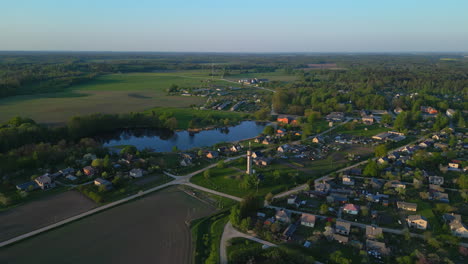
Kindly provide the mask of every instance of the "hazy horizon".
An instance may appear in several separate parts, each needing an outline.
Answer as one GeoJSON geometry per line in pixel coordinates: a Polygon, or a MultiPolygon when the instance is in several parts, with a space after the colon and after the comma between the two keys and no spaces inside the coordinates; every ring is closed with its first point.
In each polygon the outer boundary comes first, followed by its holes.
{"type": "Polygon", "coordinates": [[[300,0],[287,2],[281,1],[247,1],[223,2],[210,0],[190,1],[137,1],[120,0],[95,2],[88,0],[73,2],[50,0],[39,1],[20,0],[3,4],[0,20],[0,31],[2,35],[0,51],[60,51],[93,52],[183,52],[248,53],[439,53],[468,51],[468,17],[464,14],[468,7],[468,1],[394,1],[387,3],[367,0],[357,1],[310,1],[300,0]]]}

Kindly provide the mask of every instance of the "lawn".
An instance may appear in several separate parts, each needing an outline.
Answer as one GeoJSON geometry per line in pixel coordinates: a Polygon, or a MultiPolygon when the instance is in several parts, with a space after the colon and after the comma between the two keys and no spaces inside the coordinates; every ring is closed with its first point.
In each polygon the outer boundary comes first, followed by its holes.
{"type": "MultiPolygon", "coordinates": [[[[155,107],[189,107],[190,105],[203,103],[206,99],[199,97],[167,96],[166,89],[175,84],[181,87],[202,87],[209,84],[205,81],[209,78],[197,71],[189,72],[183,72],[145,73],[113,74],[101,76],[85,84],[76,85],[66,89],[62,92],[56,93],[8,97],[0,100],[0,123],[18,115],[32,118],[38,122],[52,124],[62,124],[75,115],[84,115],[98,112],[105,113],[124,113],[142,111],[155,107]]],[[[232,83],[220,80],[213,80],[210,84],[223,85],[232,85],[232,83]]]]}
{"type": "Polygon", "coordinates": [[[192,263],[191,233],[187,223],[194,219],[206,216],[214,212],[214,208],[186,194],[174,187],[166,189],[100,213],[21,242],[0,250],[0,263],[65,263],[91,263],[192,263]]]}
{"type": "Polygon", "coordinates": [[[372,125],[358,124],[352,130],[345,128],[348,126],[346,125],[341,126],[333,131],[336,134],[345,134],[357,136],[367,137],[371,137],[378,134],[382,132],[385,132],[391,130],[391,129],[385,127],[381,127],[377,124],[372,125]]]}

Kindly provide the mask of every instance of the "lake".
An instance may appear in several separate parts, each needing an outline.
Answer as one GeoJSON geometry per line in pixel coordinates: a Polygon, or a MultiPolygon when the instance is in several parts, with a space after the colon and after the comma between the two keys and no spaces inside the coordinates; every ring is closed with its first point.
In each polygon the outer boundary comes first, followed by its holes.
{"type": "Polygon", "coordinates": [[[115,147],[125,145],[133,145],[140,150],[147,148],[152,149],[157,152],[170,152],[175,145],[179,150],[186,150],[198,147],[208,147],[223,142],[233,142],[255,137],[261,133],[267,124],[263,122],[247,121],[243,121],[238,125],[230,127],[219,128],[210,130],[204,130],[197,133],[190,133],[187,131],[172,132],[167,130],[147,129],[131,130],[119,131],[119,134],[103,138],[105,147],[115,147]]]}

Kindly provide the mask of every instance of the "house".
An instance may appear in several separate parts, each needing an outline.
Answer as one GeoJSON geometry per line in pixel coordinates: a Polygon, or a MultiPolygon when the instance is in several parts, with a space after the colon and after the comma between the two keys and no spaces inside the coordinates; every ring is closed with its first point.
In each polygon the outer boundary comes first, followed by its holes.
{"type": "Polygon", "coordinates": [[[335,233],[345,235],[349,235],[350,230],[351,226],[351,224],[347,222],[342,222],[344,221],[337,220],[336,222],[335,229],[335,233]]]}
{"type": "Polygon", "coordinates": [[[284,240],[288,240],[292,237],[298,226],[295,224],[291,224],[284,230],[283,234],[282,232],[283,238],[284,240]]]}
{"type": "Polygon", "coordinates": [[[290,148],[290,145],[286,144],[285,145],[279,146],[277,149],[277,151],[283,153],[287,152],[290,148]]]}
{"type": "Polygon", "coordinates": [[[296,205],[298,204],[298,200],[296,195],[290,195],[288,198],[288,204],[292,204],[296,205]]]}
{"type": "Polygon", "coordinates": [[[428,229],[427,228],[428,222],[426,218],[420,215],[409,215],[406,220],[409,227],[424,230],[428,229]]]}
{"type": "Polygon", "coordinates": [[[332,112],[326,116],[326,120],[329,121],[333,121],[340,122],[344,120],[344,116],[345,116],[343,112],[332,112]]]}
{"type": "Polygon", "coordinates": [[[65,168],[67,169],[63,169],[59,171],[62,175],[67,175],[72,174],[76,171],[72,168],[65,168]]]}
{"type": "Polygon", "coordinates": [[[262,142],[263,145],[269,145],[273,143],[272,139],[270,138],[265,138],[262,142]]]}
{"type": "Polygon", "coordinates": [[[264,221],[264,225],[267,226],[271,225],[271,224],[275,223],[275,218],[273,217],[271,217],[269,218],[264,221]]]}
{"type": "Polygon", "coordinates": [[[367,224],[366,229],[366,237],[369,239],[375,239],[381,237],[383,234],[383,229],[378,227],[372,226],[368,226],[367,224]]]}
{"type": "Polygon", "coordinates": [[[372,125],[374,122],[374,117],[372,115],[366,116],[368,115],[362,117],[362,122],[367,125],[372,125]]]}
{"type": "Polygon", "coordinates": [[[429,199],[436,201],[447,203],[449,203],[449,197],[447,193],[445,193],[436,191],[434,192],[430,192],[429,199]]]}
{"type": "Polygon", "coordinates": [[[417,211],[417,204],[415,203],[411,203],[407,202],[397,201],[397,207],[398,209],[402,209],[408,211],[417,211]]]}
{"type": "Polygon", "coordinates": [[[278,210],[275,215],[275,219],[278,221],[286,223],[289,223],[291,221],[290,217],[290,213],[284,210],[278,210]]]}
{"type": "Polygon", "coordinates": [[[138,168],[133,168],[135,169],[130,170],[129,175],[130,177],[135,178],[139,178],[143,176],[143,170],[138,168]]]}
{"type": "Polygon", "coordinates": [[[301,216],[301,225],[309,227],[314,227],[315,225],[316,218],[315,215],[304,213],[301,216]]]}
{"type": "Polygon", "coordinates": [[[347,204],[343,207],[343,211],[348,214],[355,215],[357,215],[359,212],[359,206],[352,204],[347,204]]]}
{"type": "Polygon", "coordinates": [[[331,187],[330,184],[323,182],[314,182],[314,187],[316,191],[324,193],[328,193],[331,187]]]}
{"type": "Polygon", "coordinates": [[[355,184],[355,181],[350,177],[346,175],[344,175],[342,179],[342,184],[347,185],[351,185],[351,186],[355,184]]]}
{"type": "Polygon", "coordinates": [[[385,243],[372,240],[368,239],[367,241],[366,239],[366,247],[367,251],[371,254],[375,252],[376,252],[381,255],[387,255],[390,253],[390,249],[386,247],[385,243]]]}
{"type": "Polygon", "coordinates": [[[50,177],[46,174],[38,177],[34,180],[40,188],[44,190],[47,189],[55,187],[55,183],[53,182],[52,181],[51,177],[50,177]]]}
{"type": "Polygon", "coordinates": [[[30,181],[20,184],[16,185],[16,188],[21,191],[30,191],[35,190],[39,188],[39,185],[34,181],[30,181]]]}
{"type": "Polygon", "coordinates": [[[180,161],[180,165],[184,167],[190,166],[192,163],[193,162],[189,159],[184,158],[180,161]]]}
{"type": "Polygon", "coordinates": [[[77,177],[76,177],[72,175],[67,175],[65,178],[71,181],[73,181],[77,180],[77,177]]]}
{"type": "Polygon", "coordinates": [[[282,135],[286,134],[286,130],[282,128],[278,128],[280,129],[277,129],[276,134],[278,135],[282,135]]]}
{"type": "Polygon", "coordinates": [[[348,237],[341,235],[337,234],[333,234],[333,239],[339,242],[340,243],[344,244],[348,243],[349,239],[348,237]]]}
{"type": "Polygon", "coordinates": [[[85,175],[89,176],[93,176],[95,173],[95,172],[94,168],[90,166],[87,166],[83,168],[83,173],[84,171],[85,175]]]}
{"type": "Polygon", "coordinates": [[[453,117],[455,115],[456,111],[453,109],[447,109],[446,111],[446,115],[449,117],[453,117]]]}
{"type": "Polygon", "coordinates": [[[397,114],[399,114],[403,112],[403,109],[401,107],[397,107],[394,109],[394,113],[397,114]]]}
{"type": "Polygon", "coordinates": [[[384,181],[380,179],[375,178],[371,178],[370,185],[371,183],[372,188],[377,189],[381,189],[383,187],[384,183],[384,181]]]}
{"type": "Polygon", "coordinates": [[[233,145],[232,147],[231,145],[230,151],[233,152],[240,152],[242,149],[243,148],[239,145],[233,145]]]}
{"type": "Polygon", "coordinates": [[[452,162],[448,163],[448,170],[453,171],[459,171],[460,169],[460,164],[452,162]]]}
{"type": "Polygon", "coordinates": [[[263,157],[263,156],[262,152],[258,151],[254,151],[253,153],[252,151],[251,157],[255,159],[258,158],[263,157]]]}
{"type": "Polygon", "coordinates": [[[347,202],[348,202],[348,200],[347,196],[343,195],[336,194],[332,194],[328,196],[327,195],[326,199],[328,203],[338,203],[343,204],[347,202]]]}
{"type": "Polygon", "coordinates": [[[94,181],[94,185],[100,187],[100,186],[104,186],[104,189],[107,190],[111,189],[112,188],[112,184],[111,182],[101,178],[96,178],[94,181]]]}
{"type": "Polygon", "coordinates": [[[262,137],[256,137],[254,140],[255,143],[260,143],[265,139],[262,137]]]}
{"type": "Polygon", "coordinates": [[[314,137],[312,140],[313,143],[323,143],[323,138],[319,137],[314,137]]]}
{"type": "Polygon", "coordinates": [[[389,159],[386,157],[382,157],[378,159],[377,162],[379,164],[384,164],[389,162],[389,159]]]}
{"type": "Polygon", "coordinates": [[[441,149],[446,149],[448,148],[448,144],[444,143],[442,143],[438,142],[434,144],[434,147],[441,149]]]}
{"type": "Polygon", "coordinates": [[[254,158],[254,163],[258,166],[266,166],[270,165],[272,160],[270,158],[260,157],[255,159],[254,158]]]}
{"type": "Polygon", "coordinates": [[[443,185],[444,181],[444,178],[439,176],[429,176],[428,179],[429,183],[435,185],[443,185]]]}
{"type": "Polygon", "coordinates": [[[397,180],[393,180],[388,182],[387,181],[387,185],[392,188],[401,188],[405,189],[406,187],[406,185],[397,180]]]}
{"type": "Polygon", "coordinates": [[[296,124],[298,124],[296,118],[291,116],[281,115],[277,117],[277,122],[284,124],[298,125],[296,124]]]}
{"type": "Polygon", "coordinates": [[[444,214],[443,217],[444,221],[449,225],[451,232],[452,230],[453,235],[464,238],[468,238],[468,230],[466,226],[462,223],[462,219],[461,216],[462,215],[450,213],[452,214],[444,214]]]}
{"type": "Polygon", "coordinates": [[[219,157],[219,153],[216,151],[208,151],[206,155],[207,158],[211,159],[215,159],[219,157]]]}
{"type": "Polygon", "coordinates": [[[428,113],[426,114],[434,115],[438,113],[438,112],[435,108],[431,107],[421,106],[421,112],[428,113]]]}

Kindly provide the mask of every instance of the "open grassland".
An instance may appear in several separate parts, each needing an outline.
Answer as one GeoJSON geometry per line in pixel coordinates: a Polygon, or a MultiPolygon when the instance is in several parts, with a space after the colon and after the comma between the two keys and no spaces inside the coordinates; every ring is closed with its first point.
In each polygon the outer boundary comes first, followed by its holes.
{"type": "Polygon", "coordinates": [[[215,79],[211,80],[203,71],[185,71],[180,72],[139,73],[123,74],[113,74],[101,76],[94,80],[85,84],[73,86],[59,93],[42,94],[10,97],[0,100],[0,123],[18,115],[32,118],[40,123],[59,124],[65,122],[72,116],[96,113],[124,113],[142,111],[155,107],[187,107],[193,104],[200,104],[204,102],[205,98],[197,97],[168,96],[165,91],[173,84],[183,87],[189,87],[198,88],[213,84],[218,85],[223,84],[232,85],[232,83],[215,79]]]}
{"type": "Polygon", "coordinates": [[[174,187],[144,197],[140,199],[100,213],[5,248],[0,249],[0,263],[140,263],[191,263],[192,258],[191,253],[191,234],[187,223],[194,219],[206,216],[213,212],[214,208],[186,194],[174,187]]]}
{"type": "Polygon", "coordinates": [[[231,71],[229,76],[225,76],[225,79],[236,81],[240,79],[250,78],[267,79],[270,81],[276,81],[291,82],[296,80],[297,78],[298,77],[293,74],[288,74],[286,73],[282,70],[278,70],[273,72],[257,73],[239,73],[239,71],[231,71]]]}
{"type": "Polygon", "coordinates": [[[89,210],[97,206],[93,201],[76,191],[68,191],[39,200],[36,200],[26,204],[0,212],[0,222],[2,223],[0,227],[0,241],[4,241],[17,236],[37,229],[78,214],[89,210]]]}

